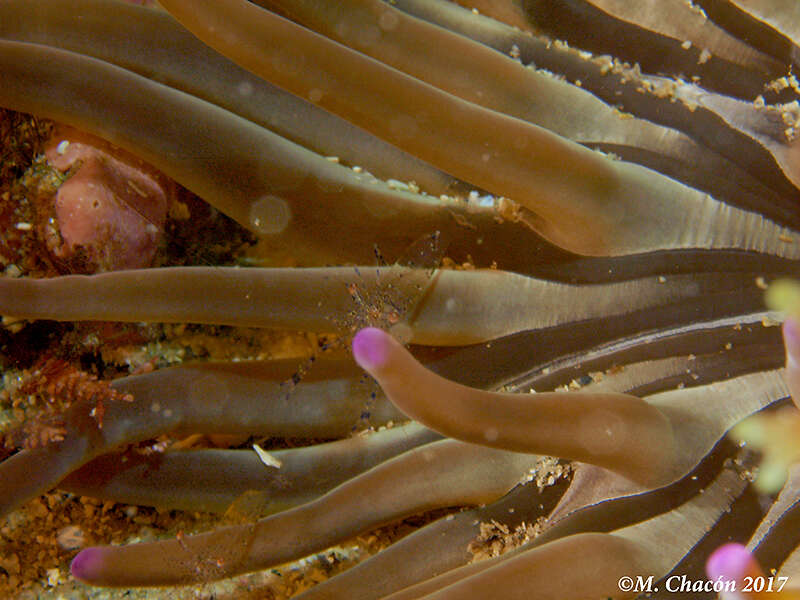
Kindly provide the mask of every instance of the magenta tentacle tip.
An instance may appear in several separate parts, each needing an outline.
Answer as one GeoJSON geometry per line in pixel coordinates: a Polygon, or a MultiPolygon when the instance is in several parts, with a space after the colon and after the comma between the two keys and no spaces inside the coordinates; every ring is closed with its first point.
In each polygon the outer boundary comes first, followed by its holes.
{"type": "Polygon", "coordinates": [[[391,339],[389,334],[378,328],[369,327],[361,330],[354,337],[352,343],[352,349],[355,360],[364,370],[371,371],[381,367],[387,362],[390,350],[389,343],[391,339]]]}
{"type": "Polygon", "coordinates": [[[70,568],[71,574],[77,579],[88,582],[95,579],[103,562],[103,549],[99,547],[89,547],[78,553],[72,561],[70,568]]]}
{"type": "Polygon", "coordinates": [[[748,571],[754,559],[746,547],[741,544],[735,543],[729,543],[720,547],[711,554],[706,564],[706,571],[709,578],[715,579],[720,577],[724,580],[740,580],[748,571]]]}
{"type": "Polygon", "coordinates": [[[788,355],[792,358],[795,364],[800,364],[800,323],[795,317],[789,317],[784,321],[783,328],[783,334],[788,355]]]}

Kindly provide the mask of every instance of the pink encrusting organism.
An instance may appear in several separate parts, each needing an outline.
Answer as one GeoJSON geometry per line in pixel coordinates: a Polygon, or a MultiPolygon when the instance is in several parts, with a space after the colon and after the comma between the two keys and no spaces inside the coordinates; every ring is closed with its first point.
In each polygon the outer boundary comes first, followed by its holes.
{"type": "Polygon", "coordinates": [[[143,161],[97,137],[67,126],[57,126],[45,148],[48,164],[68,176],[56,193],[51,210],[46,210],[40,219],[47,245],[55,258],[68,264],[70,269],[86,272],[97,272],[150,267],[162,236],[167,213],[170,184],[166,178],[143,161]]]}

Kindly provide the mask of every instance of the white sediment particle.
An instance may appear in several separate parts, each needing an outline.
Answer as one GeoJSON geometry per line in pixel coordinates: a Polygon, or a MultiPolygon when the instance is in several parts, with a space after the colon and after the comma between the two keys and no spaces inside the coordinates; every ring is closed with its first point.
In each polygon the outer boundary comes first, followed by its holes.
{"type": "Polygon", "coordinates": [[[253,448],[257,455],[264,465],[274,468],[278,469],[282,466],[282,462],[278,459],[273,456],[256,444],[253,444],[253,448]]]}

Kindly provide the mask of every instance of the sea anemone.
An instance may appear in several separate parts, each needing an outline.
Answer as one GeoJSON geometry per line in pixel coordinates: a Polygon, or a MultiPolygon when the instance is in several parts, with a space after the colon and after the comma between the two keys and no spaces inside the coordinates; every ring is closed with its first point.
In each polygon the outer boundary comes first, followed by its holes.
{"type": "MultiPolygon", "coordinates": [[[[439,0],[341,2],[214,0],[160,0],[167,12],[110,0],[0,0],[0,106],[80,128],[140,158],[231,220],[185,200],[170,208],[171,225],[134,210],[167,238],[148,258],[164,266],[134,270],[112,260],[82,276],[57,261],[48,273],[8,264],[0,283],[0,313],[7,319],[3,353],[18,379],[6,392],[14,419],[5,429],[0,512],[8,514],[51,488],[136,505],[225,513],[239,520],[208,532],[120,546],[76,544],[60,556],[81,586],[140,587],[204,583],[271,568],[312,555],[379,527],[421,514],[429,523],[357,565],[303,592],[302,598],[632,598],[676,574],[701,582],[693,597],[705,595],[702,566],[713,548],[730,539],[746,542],[764,568],[794,574],[797,479],[792,470],[777,497],[750,485],[757,458],[725,434],[748,416],[789,403],[789,390],[797,390],[795,320],[785,325],[789,388],[783,380],[784,349],[777,314],[763,309],[763,288],[798,271],[800,240],[797,83],[790,70],[798,54],[788,8],[770,13],[746,2],[597,2],[487,2],[472,10],[439,0]],[[186,362],[120,377],[111,339],[156,339],[137,323],[193,324],[315,333],[311,358],[186,362]],[[252,268],[176,258],[175,246],[202,252],[199,231],[254,245],[230,252],[252,268]],[[239,449],[180,449],[187,434],[237,436],[239,449]]],[[[124,251],[136,254],[134,237],[119,236],[124,251]]],[[[8,243],[21,256],[42,246],[8,243]]],[[[34,164],[23,182],[42,179],[34,164]]]]}

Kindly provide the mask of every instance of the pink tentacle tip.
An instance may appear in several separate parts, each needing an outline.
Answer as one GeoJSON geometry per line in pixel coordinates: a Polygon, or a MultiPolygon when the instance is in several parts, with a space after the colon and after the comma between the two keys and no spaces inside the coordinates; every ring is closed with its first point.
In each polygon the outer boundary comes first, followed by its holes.
{"type": "Polygon", "coordinates": [[[387,333],[377,328],[370,327],[360,330],[353,339],[352,344],[352,349],[355,360],[361,367],[367,371],[371,371],[381,367],[387,362],[391,348],[390,345],[391,338],[387,333]]]}
{"type": "Polygon", "coordinates": [[[706,564],[706,572],[709,578],[714,579],[719,577],[726,581],[732,580],[737,582],[757,568],[754,558],[744,545],[736,543],[729,543],[720,547],[711,554],[706,564]]]}
{"type": "Polygon", "coordinates": [[[70,568],[71,574],[77,579],[85,581],[90,581],[96,578],[103,563],[103,552],[101,548],[95,547],[89,547],[78,553],[72,561],[70,568]]]}
{"type": "Polygon", "coordinates": [[[800,323],[795,317],[790,317],[785,320],[782,329],[786,348],[788,356],[792,359],[794,363],[800,365],[800,323]]]}

